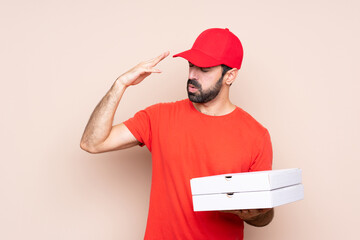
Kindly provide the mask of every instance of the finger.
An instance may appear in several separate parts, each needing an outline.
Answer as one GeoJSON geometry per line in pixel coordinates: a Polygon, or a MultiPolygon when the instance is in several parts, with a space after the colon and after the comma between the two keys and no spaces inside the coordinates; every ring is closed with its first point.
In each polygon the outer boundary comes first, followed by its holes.
{"type": "Polygon", "coordinates": [[[261,211],[258,210],[260,209],[250,209],[249,212],[250,215],[258,215],[261,211]]]}
{"type": "Polygon", "coordinates": [[[151,68],[147,69],[144,69],[144,72],[149,73],[159,73],[163,72],[159,69],[151,68]]]}
{"type": "Polygon", "coordinates": [[[267,208],[265,209],[258,209],[256,210],[260,213],[265,213],[271,210],[271,208],[267,208]]]}
{"type": "Polygon", "coordinates": [[[261,209],[263,214],[264,213],[265,213],[271,210],[273,208],[267,208],[265,209],[261,209]]]}
{"type": "Polygon", "coordinates": [[[248,210],[244,209],[241,211],[241,213],[246,214],[250,213],[249,212],[248,210]]]}
{"type": "Polygon", "coordinates": [[[154,58],[148,61],[154,66],[158,64],[158,63],[168,56],[170,52],[168,51],[165,52],[154,58]]]}

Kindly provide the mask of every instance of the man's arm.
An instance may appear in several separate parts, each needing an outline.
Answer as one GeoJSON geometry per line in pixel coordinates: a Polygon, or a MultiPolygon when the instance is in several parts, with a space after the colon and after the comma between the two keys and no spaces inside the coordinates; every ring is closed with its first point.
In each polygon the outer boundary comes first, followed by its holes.
{"type": "Polygon", "coordinates": [[[112,125],[116,110],[123,95],[128,86],[135,85],[139,83],[152,73],[161,73],[161,71],[154,68],[159,62],[169,55],[169,52],[165,52],[157,57],[148,61],[142,62],[119,77],[115,81],[111,88],[96,107],[92,114],[84,131],[80,144],[82,149],[91,153],[98,153],[117,150],[131,147],[139,144],[136,138],[135,138],[123,123],[113,126],[112,125]]]}

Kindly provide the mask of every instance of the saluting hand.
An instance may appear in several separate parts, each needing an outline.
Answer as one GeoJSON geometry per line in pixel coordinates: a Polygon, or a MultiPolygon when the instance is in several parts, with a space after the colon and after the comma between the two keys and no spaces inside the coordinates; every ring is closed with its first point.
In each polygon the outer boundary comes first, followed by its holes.
{"type": "Polygon", "coordinates": [[[169,51],[167,51],[156,57],[150,60],[142,62],[137,65],[116,79],[126,86],[135,85],[139,83],[152,73],[161,73],[161,70],[154,68],[157,64],[169,55],[169,51]]]}

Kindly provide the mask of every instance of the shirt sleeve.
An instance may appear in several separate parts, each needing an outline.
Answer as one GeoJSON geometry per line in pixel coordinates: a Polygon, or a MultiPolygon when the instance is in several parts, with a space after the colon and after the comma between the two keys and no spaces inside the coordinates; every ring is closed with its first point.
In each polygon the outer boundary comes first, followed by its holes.
{"type": "Polygon", "coordinates": [[[261,171],[272,170],[272,166],[273,154],[271,141],[270,136],[268,131],[266,130],[264,135],[260,138],[257,145],[256,144],[257,153],[256,153],[251,165],[249,171],[261,171]]]}
{"type": "Polygon", "coordinates": [[[152,126],[154,113],[156,109],[156,105],[154,105],[147,108],[136,113],[133,117],[129,119],[124,122],[125,125],[137,140],[141,143],[140,146],[142,146],[146,145],[150,152],[151,152],[152,142],[152,126]]]}

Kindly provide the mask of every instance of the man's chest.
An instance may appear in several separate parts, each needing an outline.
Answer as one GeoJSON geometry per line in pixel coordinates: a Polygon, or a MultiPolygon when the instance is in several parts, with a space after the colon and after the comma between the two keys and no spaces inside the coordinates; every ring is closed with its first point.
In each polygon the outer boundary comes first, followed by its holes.
{"type": "Polygon", "coordinates": [[[156,130],[154,142],[159,144],[153,146],[154,151],[160,154],[163,162],[170,169],[174,171],[185,169],[193,177],[206,174],[217,174],[248,171],[252,160],[254,157],[254,140],[251,135],[241,127],[235,127],[225,123],[217,123],[202,121],[194,122],[186,121],[173,121],[156,130]]]}

